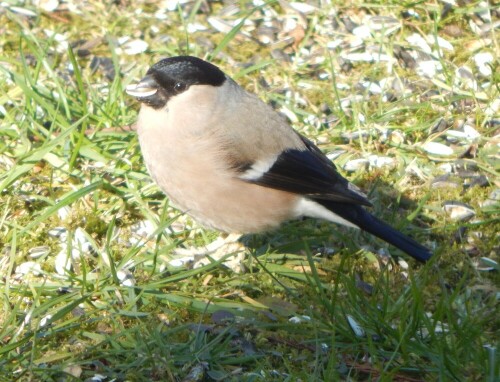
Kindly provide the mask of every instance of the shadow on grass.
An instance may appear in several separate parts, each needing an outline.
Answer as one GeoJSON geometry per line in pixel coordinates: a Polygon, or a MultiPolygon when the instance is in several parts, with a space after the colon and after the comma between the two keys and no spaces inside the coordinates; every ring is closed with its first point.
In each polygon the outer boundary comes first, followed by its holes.
{"type": "MultiPolygon", "coordinates": [[[[302,218],[287,222],[275,230],[258,234],[244,235],[241,240],[256,256],[271,252],[278,254],[305,254],[307,250],[311,250],[328,255],[339,253],[343,254],[357,252],[362,248],[377,252],[380,248],[388,249],[383,252],[393,255],[402,255],[406,260],[411,257],[395,247],[362,230],[354,229],[320,219],[302,218]]],[[[394,228],[432,250],[434,242],[441,243],[443,239],[430,232],[431,225],[427,218],[420,213],[426,200],[418,202],[402,196],[396,200],[393,195],[392,186],[378,182],[375,192],[376,197],[371,197],[374,206],[365,209],[394,228]]]]}

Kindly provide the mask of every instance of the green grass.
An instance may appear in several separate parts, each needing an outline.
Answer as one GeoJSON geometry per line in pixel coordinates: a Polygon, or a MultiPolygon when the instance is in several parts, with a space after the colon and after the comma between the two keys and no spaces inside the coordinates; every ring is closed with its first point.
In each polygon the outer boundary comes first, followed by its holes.
{"type": "MultiPolygon", "coordinates": [[[[222,4],[196,2],[190,10],[167,12],[166,20],[156,20],[159,2],[89,3],[77,13],[65,11],[47,12],[25,5],[35,16],[23,16],[14,8],[0,7],[3,32],[0,38],[0,355],[0,380],[43,381],[78,381],[101,375],[107,381],[333,381],[337,380],[424,381],[500,381],[500,298],[498,264],[499,207],[481,205],[498,185],[498,126],[490,123],[499,114],[488,115],[487,109],[499,96],[498,63],[494,63],[491,77],[478,79],[479,85],[492,84],[474,92],[456,82],[455,68],[464,65],[474,69],[473,55],[480,51],[500,55],[495,29],[485,36],[486,46],[471,48],[480,41],[467,22],[482,5],[478,2],[455,8],[441,19],[442,4],[381,2],[327,5],[307,16],[303,40],[284,51],[298,59],[294,64],[273,59],[270,48],[240,36],[241,22],[228,33],[186,32],[190,23],[208,24],[207,17],[219,14],[222,4]],[[371,196],[374,213],[434,249],[435,257],[426,265],[398,262],[396,250],[367,235],[313,220],[290,222],[277,231],[246,238],[249,254],[246,273],[236,274],[217,262],[198,269],[169,266],[173,248],[209,243],[218,233],[204,230],[172,208],[147,175],[134,131],[124,128],[134,123],[139,105],[123,93],[124,87],[140,78],[159,57],[186,53],[209,58],[246,87],[274,106],[295,116],[294,127],[315,141],[327,154],[341,148],[343,152],[335,161],[340,168],[350,160],[374,155],[394,157],[396,166],[344,174],[371,196]],[[403,20],[401,29],[387,37],[376,36],[371,43],[389,54],[399,45],[409,48],[405,38],[413,33],[448,38],[456,50],[441,55],[444,77],[432,83],[396,61],[389,75],[407,80],[416,90],[390,103],[354,86],[362,80],[378,81],[388,76],[386,63],[355,63],[350,73],[341,72],[338,58],[346,50],[325,48],[332,38],[320,29],[345,15],[379,14],[402,19],[401,11],[414,8],[421,18],[403,20]],[[457,162],[460,153],[447,159],[432,157],[420,147],[427,141],[443,142],[444,132],[432,130],[441,118],[452,123],[469,118],[481,135],[463,161],[489,180],[486,186],[435,188],[430,182],[440,173],[440,164],[457,162]],[[474,207],[477,217],[466,223],[454,222],[441,210],[444,200],[462,201],[474,207]],[[122,36],[144,39],[150,46],[145,53],[127,57],[117,42],[122,36]],[[71,254],[66,274],[56,274],[55,265],[61,250],[71,254]],[[155,228],[151,235],[137,238],[132,226],[148,220],[155,228]],[[482,256],[497,262],[494,272],[479,271],[474,264],[482,256]],[[52,232],[57,226],[66,228],[69,246],[63,248],[52,232]],[[15,268],[30,260],[39,266],[39,271],[20,275],[15,268]],[[81,39],[95,41],[90,55],[81,55],[81,39]],[[83,232],[93,249],[84,252],[75,239],[83,232]],[[308,65],[307,49],[315,50],[325,60],[308,65]],[[366,138],[343,139],[342,133],[373,131],[366,138]],[[449,26],[460,26],[462,34],[452,39],[443,32],[449,26]],[[93,57],[109,58],[108,67],[92,65],[93,57]],[[392,130],[405,134],[402,142],[383,135],[392,130]],[[45,248],[42,257],[29,257],[35,247],[45,248]],[[362,96],[345,108],[345,100],[355,94],[362,96]],[[468,109],[449,106],[453,103],[469,103],[468,109]],[[326,125],[322,120],[333,115],[339,119],[326,125]],[[376,255],[380,249],[396,258],[376,255]],[[122,281],[132,276],[133,285],[122,281]]],[[[275,2],[227,17],[259,22],[263,12],[273,10],[280,20],[287,12],[275,2]]]]}

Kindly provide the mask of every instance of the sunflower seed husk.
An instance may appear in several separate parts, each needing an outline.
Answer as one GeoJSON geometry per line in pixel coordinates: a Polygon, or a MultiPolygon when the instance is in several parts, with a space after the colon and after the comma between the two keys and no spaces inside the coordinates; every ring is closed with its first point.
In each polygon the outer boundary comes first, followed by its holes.
{"type": "Polygon", "coordinates": [[[149,45],[148,43],[144,41],[139,39],[134,39],[136,40],[129,41],[124,44],[121,48],[122,48],[124,53],[128,55],[136,55],[144,52],[148,49],[149,45]]]}
{"type": "Polygon", "coordinates": [[[460,187],[460,183],[452,179],[451,179],[449,174],[444,174],[433,179],[431,183],[433,188],[453,188],[460,187]]]}
{"type": "Polygon", "coordinates": [[[442,65],[439,61],[435,60],[423,60],[417,62],[416,72],[422,77],[428,78],[431,79],[435,77],[438,73],[442,71],[442,65]]]}
{"type": "Polygon", "coordinates": [[[384,36],[388,36],[396,31],[401,28],[401,24],[399,20],[393,17],[376,15],[368,18],[367,23],[368,27],[373,31],[382,32],[384,36]]]}
{"type": "Polygon", "coordinates": [[[358,130],[356,131],[351,131],[342,133],[341,136],[344,140],[344,141],[348,142],[362,139],[364,142],[375,132],[372,130],[358,130]]]}
{"type": "Polygon", "coordinates": [[[477,5],[477,9],[475,13],[484,23],[491,24],[492,20],[490,11],[490,7],[487,1],[480,1],[477,5]]]}
{"type": "Polygon", "coordinates": [[[368,159],[361,158],[359,159],[354,159],[347,162],[343,167],[344,170],[350,172],[354,172],[360,170],[366,170],[368,167],[369,163],[368,159]]]}
{"type": "Polygon", "coordinates": [[[14,6],[10,6],[9,9],[13,12],[23,16],[32,17],[37,17],[38,15],[38,13],[32,10],[25,8],[14,6]]]}
{"type": "Polygon", "coordinates": [[[454,50],[453,45],[448,41],[440,36],[428,35],[427,38],[427,42],[434,44],[435,44],[440,48],[453,52],[454,50]]]}
{"type": "Polygon", "coordinates": [[[492,73],[492,66],[494,62],[494,58],[492,54],[488,52],[481,52],[473,56],[473,59],[478,69],[480,74],[484,77],[489,77],[492,73]]]}
{"type": "Polygon", "coordinates": [[[289,322],[297,324],[304,322],[304,321],[307,322],[311,321],[311,317],[306,315],[302,315],[300,316],[294,316],[289,319],[289,322]]]}
{"type": "Polygon", "coordinates": [[[349,325],[357,337],[364,337],[365,335],[365,331],[358,323],[354,318],[354,317],[350,315],[346,315],[347,320],[349,325]]]}
{"type": "Polygon", "coordinates": [[[467,178],[464,182],[464,187],[466,188],[470,188],[475,186],[480,187],[488,187],[490,184],[489,178],[482,174],[480,175],[475,175],[467,178]]]}
{"type": "Polygon", "coordinates": [[[308,14],[315,12],[317,9],[316,7],[305,2],[293,2],[289,3],[289,6],[295,10],[305,15],[308,14]]]}
{"type": "Polygon", "coordinates": [[[454,151],[450,147],[438,142],[427,142],[421,146],[424,151],[430,154],[435,155],[446,156],[450,156],[454,154],[454,151]]]}
{"type": "Polygon", "coordinates": [[[474,209],[470,206],[464,203],[456,201],[447,201],[443,203],[443,207],[444,211],[448,214],[451,219],[457,221],[465,221],[469,220],[476,215],[474,209]]]}
{"type": "Polygon", "coordinates": [[[15,268],[15,274],[22,275],[32,274],[35,276],[39,276],[42,274],[42,270],[40,264],[36,262],[32,261],[30,261],[22,263],[15,268]]]}
{"type": "Polygon", "coordinates": [[[120,285],[128,287],[132,287],[135,286],[135,279],[133,275],[130,271],[126,270],[118,270],[116,274],[119,281],[120,281],[120,285]]]}
{"type": "Polygon", "coordinates": [[[48,235],[55,238],[60,238],[67,234],[67,229],[63,227],[56,227],[52,229],[51,228],[48,232],[48,235]]]}
{"type": "Polygon", "coordinates": [[[63,221],[67,219],[71,212],[71,209],[67,206],[63,206],[65,207],[59,208],[57,212],[59,219],[63,221]]]}
{"type": "Polygon", "coordinates": [[[182,267],[192,263],[195,261],[195,256],[193,255],[189,255],[187,256],[186,256],[175,258],[170,261],[169,260],[169,265],[173,266],[174,267],[182,267]]]}
{"type": "Polygon", "coordinates": [[[483,208],[491,207],[500,205],[500,188],[497,188],[492,191],[488,196],[486,200],[482,202],[480,202],[480,207],[483,208]]]}
{"type": "Polygon", "coordinates": [[[426,53],[432,53],[432,50],[425,39],[420,35],[416,33],[413,34],[406,38],[406,41],[411,45],[418,48],[422,51],[426,53]]]}
{"type": "Polygon", "coordinates": [[[462,127],[463,131],[455,130],[450,130],[446,131],[446,135],[449,141],[456,142],[461,140],[463,141],[467,141],[471,142],[476,140],[480,138],[481,134],[473,127],[467,124],[462,127]]]}
{"type": "Polygon", "coordinates": [[[397,164],[396,160],[393,158],[384,156],[370,155],[368,158],[369,164],[371,167],[378,168],[388,167],[389,168],[395,168],[397,164]]]}
{"type": "Polygon", "coordinates": [[[356,27],[352,32],[354,35],[362,40],[366,40],[372,38],[372,36],[371,31],[369,27],[365,25],[361,25],[361,26],[356,27]]]}
{"type": "Polygon", "coordinates": [[[481,257],[479,258],[474,260],[473,263],[477,270],[480,271],[484,271],[488,272],[494,271],[498,271],[500,270],[500,266],[497,261],[494,260],[486,257],[481,257]]]}
{"type": "Polygon", "coordinates": [[[69,252],[66,246],[67,245],[63,245],[61,251],[56,255],[55,262],[54,266],[56,273],[62,276],[65,276],[72,268],[71,254],[69,252]]]}
{"type": "Polygon", "coordinates": [[[50,253],[50,247],[48,246],[39,246],[31,248],[28,252],[28,256],[35,259],[41,257],[50,253]]]}
{"type": "Polygon", "coordinates": [[[57,9],[59,5],[59,0],[38,0],[34,2],[34,5],[47,12],[51,12],[57,9]]]}

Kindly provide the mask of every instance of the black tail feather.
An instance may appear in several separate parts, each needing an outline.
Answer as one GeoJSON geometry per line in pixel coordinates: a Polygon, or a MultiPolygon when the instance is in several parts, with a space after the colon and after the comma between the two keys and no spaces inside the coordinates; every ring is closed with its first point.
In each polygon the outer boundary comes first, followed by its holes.
{"type": "Polygon", "coordinates": [[[381,220],[377,218],[360,206],[351,204],[334,202],[326,200],[322,200],[316,199],[316,202],[322,205],[343,218],[351,222],[366,231],[395,246],[420,262],[426,262],[432,256],[432,252],[428,249],[414,240],[400,232],[381,220]]]}
{"type": "Polygon", "coordinates": [[[405,235],[369,213],[365,211],[367,224],[360,224],[360,228],[376,236],[400,249],[420,262],[426,262],[432,255],[431,251],[411,238],[405,235]]]}

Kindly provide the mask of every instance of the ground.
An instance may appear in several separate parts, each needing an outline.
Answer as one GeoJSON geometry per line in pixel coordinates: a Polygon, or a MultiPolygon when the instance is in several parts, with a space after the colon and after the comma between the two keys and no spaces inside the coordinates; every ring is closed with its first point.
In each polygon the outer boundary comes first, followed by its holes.
{"type": "Polygon", "coordinates": [[[498,8],[486,1],[370,2],[297,2],[117,1],[111,2],[42,0],[31,2],[10,0],[0,4],[0,279],[2,309],[0,313],[0,380],[42,381],[394,381],[500,381],[499,199],[499,133],[498,8]],[[248,249],[243,272],[236,272],[219,261],[197,268],[173,254],[174,249],[206,244],[217,237],[174,209],[149,177],[143,163],[134,129],[139,104],[123,92],[126,86],[139,80],[152,64],[162,58],[186,53],[212,61],[248,90],[254,92],[288,118],[292,126],[315,142],[336,164],[342,174],[368,194],[373,213],[432,249],[434,256],[425,266],[373,237],[317,220],[292,221],[277,231],[242,238],[248,249]]]}

